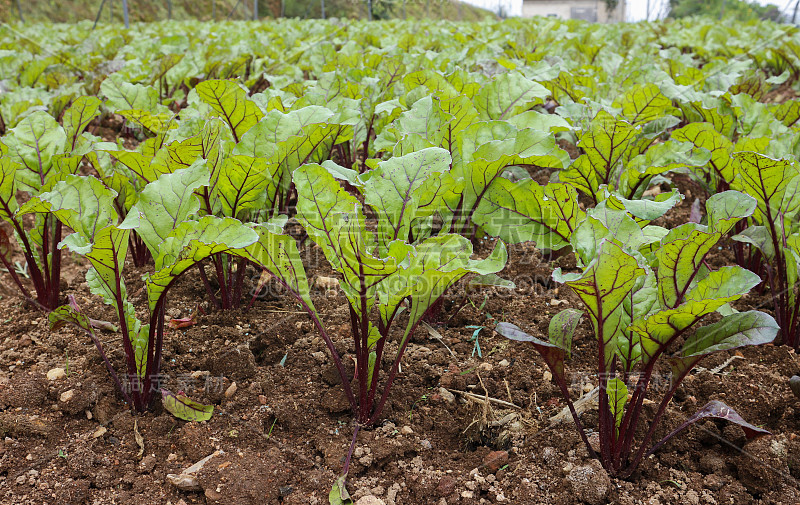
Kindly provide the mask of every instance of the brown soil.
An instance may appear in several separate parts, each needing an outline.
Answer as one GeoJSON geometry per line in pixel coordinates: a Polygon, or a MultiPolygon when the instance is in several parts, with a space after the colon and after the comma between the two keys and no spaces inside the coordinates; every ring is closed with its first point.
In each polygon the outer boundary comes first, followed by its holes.
{"type": "MultiPolygon", "coordinates": [[[[469,292],[470,301],[456,314],[465,293],[463,283],[445,303],[439,341],[418,329],[403,361],[403,368],[378,427],[360,433],[347,488],[356,499],[373,494],[388,504],[574,504],[586,500],[599,503],[796,503],[800,498],[795,479],[800,471],[800,409],[788,386],[788,378],[799,371],[797,355],[783,347],[769,346],[713,356],[679,390],[658,433],[664,434],[709,400],[718,398],[732,405],[745,419],[771,430],[774,435],[747,444],[740,428],[708,421],[677,437],[647,461],[630,480],[611,480],[600,502],[595,494],[606,485],[602,478],[587,480],[590,490],[580,489],[580,472],[594,470],[571,423],[551,425],[549,419],[565,406],[534,348],[509,342],[491,331],[497,320],[513,321],[531,333],[545,333],[552,313],[577,305],[576,297],[550,280],[553,266],[576,267],[568,255],[548,265],[531,244],[510,247],[510,263],[502,275],[517,282],[513,294],[486,289],[469,292]],[[485,326],[478,336],[483,357],[474,354],[473,327],[485,326]],[[709,372],[733,356],[738,358],[716,373],[709,372]],[[487,396],[518,407],[475,399],[487,396]],[[475,393],[473,398],[446,390],[475,393]]],[[[277,292],[257,300],[252,310],[200,315],[197,326],[168,332],[164,352],[165,385],[216,407],[211,421],[200,423],[178,421],[159,407],[144,415],[132,415],[114,388],[90,339],[67,328],[51,333],[44,315],[25,309],[19,300],[5,294],[0,301],[0,437],[0,504],[260,503],[323,504],[340,469],[352,434],[351,417],[328,352],[311,323],[290,299],[277,292]],[[198,475],[201,491],[180,491],[166,479],[218,450],[223,451],[212,458],[198,475]],[[65,378],[49,381],[45,373],[58,366],[69,370],[65,378]],[[142,435],[145,449],[140,456],[135,431],[142,435]]],[[[314,301],[339,350],[352,352],[345,299],[340,290],[314,290],[314,301]]],[[[595,359],[590,327],[584,322],[578,332],[570,368],[574,396],[592,387],[591,365],[595,359]]],[[[85,267],[66,257],[66,294],[74,294],[84,311],[98,319],[114,320],[113,313],[90,295],[82,277],[85,267]]],[[[205,297],[199,278],[191,271],[172,292],[168,305],[170,317],[187,317],[205,297]]],[[[145,305],[141,272],[131,268],[127,281],[133,303],[145,305]]],[[[118,335],[106,333],[101,336],[118,371],[124,367],[118,335]]],[[[317,249],[305,248],[307,264],[319,264],[317,249]]],[[[332,275],[327,265],[309,269],[309,276],[332,275]]],[[[739,301],[739,309],[760,304],[757,295],[739,301]]],[[[595,411],[582,416],[589,427],[597,423],[595,411]]],[[[717,263],[730,261],[725,250],[717,263]]],[[[483,243],[477,250],[487,252],[491,244],[483,243]]]]}

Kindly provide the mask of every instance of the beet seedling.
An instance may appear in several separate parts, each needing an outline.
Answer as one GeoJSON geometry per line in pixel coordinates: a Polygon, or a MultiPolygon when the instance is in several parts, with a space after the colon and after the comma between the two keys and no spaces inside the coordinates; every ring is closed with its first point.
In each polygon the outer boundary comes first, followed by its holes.
{"type": "Polygon", "coordinates": [[[56,184],[53,191],[42,193],[28,204],[39,212],[50,212],[75,232],[65,239],[62,245],[87,258],[92,266],[85,275],[89,289],[117,311],[126,365],[127,388],[114,369],[92,327],[91,320],[73,305],[61,306],[50,315],[51,323],[69,322],[82,328],[91,335],[121,393],[134,409],[141,412],[150,408],[156,393],[160,393],[165,407],[178,417],[191,420],[208,419],[212,409],[162,388],[159,380],[165,329],[164,317],[168,292],[180,276],[199,262],[215,254],[226,253],[252,261],[292,288],[293,293],[308,291],[307,284],[293,239],[273,233],[274,226],[246,226],[236,219],[205,216],[197,220],[186,220],[199,204],[191,193],[198,187],[208,183],[208,172],[199,164],[164,175],[146,186],[128,217],[121,223],[112,202],[117,195],[94,177],[70,176],[56,184]],[[148,305],[146,325],[138,319],[134,305],[128,300],[123,271],[131,228],[136,228],[155,258],[155,271],[145,276],[148,305]]]}
{"type": "Polygon", "coordinates": [[[763,265],[783,343],[796,349],[800,349],[800,305],[797,301],[798,266],[800,258],[800,235],[797,228],[796,217],[800,207],[800,170],[794,161],[787,159],[775,159],[753,152],[742,152],[734,154],[734,160],[740,165],[731,186],[755,197],[757,203],[755,211],[750,219],[753,224],[732,238],[742,245],[748,244],[752,251],[759,253],[757,258],[763,265]]]}
{"type": "Polygon", "coordinates": [[[20,205],[17,200],[17,191],[22,191],[33,197],[51,190],[55,184],[69,174],[77,173],[80,162],[90,141],[80,135],[86,126],[97,115],[100,102],[96,97],[80,97],[63,115],[63,126],[47,113],[42,111],[34,112],[18,123],[2,140],[0,147],[0,218],[11,224],[16,238],[25,257],[27,270],[34,287],[34,295],[30,294],[27,288],[10,262],[8,237],[4,233],[0,241],[0,259],[24,298],[37,308],[52,310],[58,306],[61,280],[61,250],[56,246],[62,241],[63,225],[56,217],[47,212],[39,212],[24,204],[20,205]],[[22,218],[27,214],[34,214],[32,226],[22,218]]]}
{"type": "Polygon", "coordinates": [[[342,385],[356,420],[353,441],[342,474],[347,474],[358,429],[372,425],[379,419],[400,367],[400,363],[411,336],[426,314],[448,288],[468,273],[488,274],[500,271],[508,258],[505,247],[501,242],[486,260],[472,260],[472,244],[463,236],[448,234],[435,236],[414,244],[407,242],[413,211],[414,193],[422,188],[431,165],[419,162],[430,152],[414,157],[394,158],[384,168],[406,174],[392,184],[373,173],[368,181],[376,186],[366,202],[380,219],[376,233],[367,229],[364,209],[358,199],[346,191],[326,168],[313,164],[304,165],[294,172],[294,183],[298,192],[297,217],[309,236],[321,249],[330,264],[341,276],[340,285],[348,301],[351,335],[355,346],[356,383],[354,388],[342,364],[342,359],[315,312],[308,310],[329,349],[342,381],[342,385]],[[401,313],[408,315],[388,375],[380,391],[380,373],[391,332],[401,313]]]}
{"type": "Polygon", "coordinates": [[[715,352],[772,342],[779,328],[772,316],[757,311],[737,312],[729,306],[761,281],[758,276],[738,266],[709,271],[704,260],[720,239],[741,219],[750,215],[756,206],[755,200],[734,190],[708,198],[709,226],[688,223],[669,230],[649,226],[642,229],[626,213],[601,208],[591,211],[584,229],[575,231],[573,245],[587,264],[583,272],[567,274],[558,269],[553,274],[554,280],[567,284],[581,300],[592,325],[598,351],[596,372],[599,382],[599,420],[600,454],[596,455],[570,397],[566,380],[565,362],[570,353],[572,338],[583,312],[573,309],[560,312],[551,320],[548,343],[530,335],[513,324],[500,322],[496,331],[509,339],[532,343],[545,360],[567,403],[576,426],[590,454],[597,456],[610,474],[628,477],[643,459],[684,428],[702,419],[712,417],[728,420],[741,426],[749,439],[767,432],[746,422],[731,408],[718,401],[712,401],[657,443],[649,447],[656,429],[680,383],[702,359],[715,352]],[[643,419],[643,405],[652,385],[657,364],[662,356],[671,364],[672,378],[643,437],[637,441],[635,436],[643,419]],[[715,311],[722,317],[716,322],[701,327],[700,322],[715,311]],[[667,352],[683,339],[683,344],[677,353],[667,356],[667,352]]]}

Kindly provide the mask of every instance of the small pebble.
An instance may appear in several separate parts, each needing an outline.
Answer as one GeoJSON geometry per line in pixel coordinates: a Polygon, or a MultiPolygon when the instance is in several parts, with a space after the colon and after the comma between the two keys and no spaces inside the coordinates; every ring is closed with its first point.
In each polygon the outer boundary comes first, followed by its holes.
{"type": "Polygon", "coordinates": [[[385,502],[379,498],[373,495],[368,495],[359,499],[354,505],[385,505],[385,502]]]}
{"type": "Polygon", "coordinates": [[[789,384],[791,389],[794,395],[798,398],[800,398],[800,376],[795,376],[790,377],[789,384]]]}
{"type": "Polygon", "coordinates": [[[46,375],[48,380],[53,381],[60,379],[66,376],[65,369],[61,368],[54,368],[49,370],[46,375]]]}
{"type": "Polygon", "coordinates": [[[448,403],[454,403],[455,401],[455,395],[445,388],[441,387],[438,392],[441,397],[448,403]]]}
{"type": "Polygon", "coordinates": [[[509,456],[507,451],[493,451],[487,455],[484,459],[483,464],[490,473],[494,473],[498,470],[508,462],[509,456]]]}
{"type": "Polygon", "coordinates": [[[331,277],[317,276],[314,282],[314,286],[318,288],[329,290],[337,288],[339,285],[338,279],[331,277]]]}
{"type": "Polygon", "coordinates": [[[226,390],[224,394],[226,398],[231,398],[236,392],[238,388],[236,382],[233,382],[226,390]]]}

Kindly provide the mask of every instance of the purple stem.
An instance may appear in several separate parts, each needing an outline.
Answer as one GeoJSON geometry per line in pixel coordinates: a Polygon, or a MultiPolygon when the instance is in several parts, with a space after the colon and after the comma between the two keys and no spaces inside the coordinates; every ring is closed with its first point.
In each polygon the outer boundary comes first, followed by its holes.
{"type": "Polygon", "coordinates": [[[220,253],[214,255],[212,260],[215,267],[221,294],[222,300],[222,308],[223,310],[232,308],[229,299],[227,285],[220,253]]]}
{"type": "Polygon", "coordinates": [[[628,477],[638,466],[644,456],[651,454],[669,440],[670,437],[664,438],[645,453],[645,450],[655,431],[665,411],[667,406],[674,395],[678,387],[682,382],[686,376],[702,359],[697,359],[692,365],[687,367],[674,382],[671,388],[665,395],[661,402],[642,443],[633,460],[620,475],[623,478],[628,477]]]}
{"type": "Polygon", "coordinates": [[[242,291],[244,279],[247,263],[247,259],[243,258],[240,258],[237,265],[237,270],[234,284],[233,297],[233,302],[234,306],[238,308],[242,304],[240,303],[242,296],[242,291]]]}
{"type": "Polygon", "coordinates": [[[49,295],[50,301],[49,307],[55,309],[58,305],[58,301],[60,289],[61,256],[62,251],[56,247],[61,240],[63,226],[62,222],[57,220],[55,226],[53,242],[52,262],[51,265],[52,270],[50,291],[49,295]]]}
{"type": "Polygon", "coordinates": [[[211,287],[202,262],[198,262],[197,266],[201,279],[210,298],[214,305],[217,309],[221,309],[221,305],[219,301],[213,292],[213,290],[211,287]]]}
{"type": "Polygon", "coordinates": [[[357,439],[357,435],[360,429],[360,425],[356,424],[348,453],[345,460],[343,468],[343,475],[348,475],[350,465],[354,451],[357,439]]]}

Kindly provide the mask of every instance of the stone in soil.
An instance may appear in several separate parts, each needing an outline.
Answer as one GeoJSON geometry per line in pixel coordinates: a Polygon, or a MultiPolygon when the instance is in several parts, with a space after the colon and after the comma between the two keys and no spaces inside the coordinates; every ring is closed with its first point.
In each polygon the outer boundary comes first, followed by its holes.
{"type": "Polygon", "coordinates": [[[466,386],[466,378],[460,374],[460,370],[456,368],[451,368],[449,372],[445,373],[440,380],[440,385],[445,388],[450,389],[463,390],[466,386]]]}
{"type": "Polygon", "coordinates": [[[341,377],[339,374],[335,364],[331,363],[330,365],[323,367],[323,369],[321,377],[323,381],[329,385],[334,386],[341,384],[341,377]]]}
{"type": "Polygon", "coordinates": [[[724,474],[726,467],[726,463],[722,458],[715,454],[709,452],[702,455],[699,460],[700,467],[703,472],[707,474],[724,474]]]}
{"type": "Polygon", "coordinates": [[[439,394],[442,398],[444,400],[448,403],[454,403],[455,401],[455,395],[443,387],[439,388],[439,394]]]}
{"type": "Polygon", "coordinates": [[[483,467],[490,473],[494,473],[498,471],[503,466],[508,463],[509,456],[507,451],[493,451],[486,456],[483,461],[483,467]]]}
{"type": "Polygon", "coordinates": [[[600,505],[606,503],[606,498],[611,488],[611,482],[609,476],[598,460],[590,460],[586,465],[574,467],[568,474],[567,479],[571,486],[574,494],[577,499],[590,505],[600,505]]]}
{"type": "Polygon", "coordinates": [[[204,490],[204,494],[208,501],[213,502],[218,502],[222,500],[223,499],[223,495],[215,490],[215,489],[208,488],[204,490]]]}
{"type": "Polygon", "coordinates": [[[47,376],[48,380],[53,381],[61,379],[65,377],[66,373],[64,368],[53,368],[47,372],[46,376],[47,376]]]}
{"type": "Polygon", "coordinates": [[[117,409],[110,396],[103,396],[98,401],[92,410],[93,417],[99,424],[104,425],[109,423],[117,411],[117,409]]]}
{"type": "Polygon", "coordinates": [[[59,396],[59,407],[65,413],[71,415],[83,414],[95,404],[99,397],[98,387],[93,383],[85,383],[79,388],[73,388],[63,391],[59,396]]]}
{"type": "Polygon", "coordinates": [[[6,412],[0,412],[0,437],[11,436],[15,437],[36,436],[40,436],[44,437],[53,432],[53,427],[50,421],[40,418],[32,418],[25,415],[6,412]]]}
{"type": "Polygon", "coordinates": [[[385,502],[381,499],[373,495],[368,495],[359,499],[354,505],[385,505],[385,502]]]}
{"type": "Polygon", "coordinates": [[[143,474],[150,473],[155,467],[157,460],[154,455],[145,456],[139,464],[138,471],[143,474]]]}
{"type": "MultiPolygon", "coordinates": [[[[117,430],[119,435],[126,435],[133,432],[134,426],[134,419],[130,410],[124,410],[113,417],[111,422],[115,430],[117,430]]],[[[98,420],[99,423],[101,418],[97,413],[95,416],[98,420]]]]}
{"type": "Polygon", "coordinates": [[[437,486],[435,491],[437,496],[442,497],[446,497],[450,495],[454,492],[457,483],[456,479],[450,476],[444,476],[439,482],[437,486]]]}
{"type": "Polygon", "coordinates": [[[226,390],[224,394],[226,398],[232,398],[235,394],[238,388],[237,383],[233,382],[226,390]]]}

